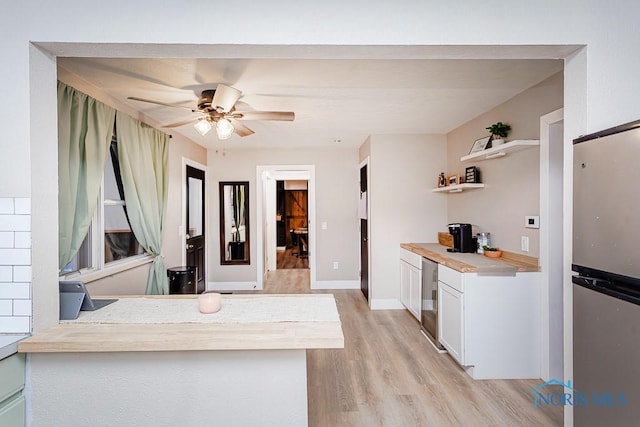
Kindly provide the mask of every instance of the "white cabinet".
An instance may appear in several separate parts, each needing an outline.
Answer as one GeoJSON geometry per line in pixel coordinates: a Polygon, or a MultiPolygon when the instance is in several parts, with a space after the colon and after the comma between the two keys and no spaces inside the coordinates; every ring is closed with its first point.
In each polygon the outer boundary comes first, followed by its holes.
{"type": "Polygon", "coordinates": [[[410,271],[411,265],[401,259],[400,262],[400,290],[401,302],[407,309],[410,305],[410,271]]]}
{"type": "Polygon", "coordinates": [[[410,284],[409,289],[410,293],[409,306],[409,310],[419,321],[421,314],[421,291],[422,273],[421,269],[416,268],[412,265],[409,271],[410,271],[410,284]]]}
{"type": "Polygon", "coordinates": [[[493,379],[540,378],[540,359],[541,340],[540,319],[540,272],[517,273],[513,276],[487,276],[474,273],[461,273],[439,263],[438,268],[439,287],[438,292],[439,303],[438,322],[440,342],[473,379],[493,379]]]}
{"type": "Polygon", "coordinates": [[[400,261],[400,294],[402,303],[416,318],[420,321],[421,307],[422,257],[410,251],[401,248],[400,261]]]}
{"type": "Polygon", "coordinates": [[[439,304],[438,317],[438,328],[439,326],[438,337],[440,342],[448,351],[451,356],[462,365],[465,365],[464,357],[463,320],[464,311],[463,308],[464,296],[462,293],[440,281],[438,284],[438,298],[439,304]]]}

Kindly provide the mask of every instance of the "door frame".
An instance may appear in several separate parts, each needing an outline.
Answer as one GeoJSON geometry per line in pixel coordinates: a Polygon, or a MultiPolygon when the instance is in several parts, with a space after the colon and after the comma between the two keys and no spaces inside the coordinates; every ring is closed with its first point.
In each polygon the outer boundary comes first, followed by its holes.
{"type": "MultiPolygon", "coordinates": [[[[370,309],[371,307],[373,286],[372,288],[371,261],[371,221],[370,214],[371,188],[370,184],[371,178],[370,156],[367,156],[359,163],[358,174],[362,168],[362,167],[367,166],[367,213],[366,211],[367,219],[367,245],[368,267],[367,277],[368,279],[368,299],[367,303],[370,309]]],[[[362,256],[360,253],[359,262],[359,278],[361,281],[362,262],[361,264],[362,256]]],[[[360,229],[360,224],[358,224],[358,225],[360,229]]]]}
{"type": "Polygon", "coordinates": [[[204,197],[204,218],[205,230],[204,234],[205,242],[204,246],[205,250],[205,274],[204,278],[205,284],[205,292],[208,288],[208,282],[207,277],[210,270],[209,261],[209,242],[211,241],[212,231],[207,221],[209,217],[210,198],[209,194],[208,175],[209,171],[207,166],[188,158],[182,157],[181,176],[181,224],[179,228],[179,238],[183,245],[181,249],[181,265],[186,265],[186,252],[185,248],[186,242],[186,234],[187,219],[186,215],[187,187],[186,181],[187,175],[187,166],[202,170],[204,173],[204,182],[205,186],[204,197]]]}
{"type": "Polygon", "coordinates": [[[277,243],[275,239],[275,229],[276,225],[275,208],[276,189],[275,181],[289,179],[308,180],[308,211],[309,265],[310,273],[310,288],[313,289],[316,282],[316,207],[315,184],[315,165],[256,165],[256,235],[256,289],[262,290],[265,276],[269,268],[268,264],[275,265],[277,243]],[[265,237],[266,233],[272,238],[265,237]]]}
{"type": "MultiPolygon", "coordinates": [[[[541,270],[541,332],[541,378],[546,381],[553,378],[564,382],[562,367],[550,366],[553,352],[561,351],[559,355],[555,354],[556,359],[564,360],[564,346],[557,348],[557,341],[563,342],[565,333],[564,327],[558,332],[551,329],[552,323],[557,326],[563,325],[564,307],[562,307],[563,294],[563,281],[565,266],[562,261],[564,248],[563,240],[564,232],[558,233],[551,228],[550,224],[559,224],[564,228],[562,209],[559,214],[552,215],[551,200],[561,204],[564,197],[565,186],[563,182],[552,181],[551,176],[551,165],[560,153],[564,157],[564,134],[560,142],[561,146],[551,149],[550,144],[559,142],[551,140],[551,127],[564,122],[564,110],[561,108],[540,117],[540,249],[539,262],[541,270]],[[552,260],[559,260],[562,265],[562,271],[558,273],[551,268],[552,260]],[[559,313],[557,308],[552,311],[552,299],[561,297],[559,313]]],[[[566,174],[564,170],[564,159],[561,160],[563,181],[566,174]]]]}

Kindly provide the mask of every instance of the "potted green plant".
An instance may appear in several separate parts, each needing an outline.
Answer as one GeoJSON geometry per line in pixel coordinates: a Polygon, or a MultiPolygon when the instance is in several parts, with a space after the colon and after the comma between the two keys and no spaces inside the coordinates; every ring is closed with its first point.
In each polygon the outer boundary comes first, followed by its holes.
{"type": "Polygon", "coordinates": [[[495,258],[501,257],[502,253],[502,252],[499,248],[495,247],[492,247],[485,245],[483,247],[484,254],[486,257],[495,258]]]}
{"type": "Polygon", "coordinates": [[[241,232],[241,227],[244,226],[245,216],[245,200],[244,187],[240,185],[234,186],[234,190],[232,196],[233,222],[232,231],[232,241],[229,243],[231,260],[242,260],[246,259],[245,248],[245,241],[242,241],[241,232]]]}
{"type": "Polygon", "coordinates": [[[491,143],[493,147],[502,144],[507,136],[509,131],[511,131],[511,126],[507,124],[501,122],[497,122],[486,128],[486,129],[490,131],[492,135],[491,143]]]}

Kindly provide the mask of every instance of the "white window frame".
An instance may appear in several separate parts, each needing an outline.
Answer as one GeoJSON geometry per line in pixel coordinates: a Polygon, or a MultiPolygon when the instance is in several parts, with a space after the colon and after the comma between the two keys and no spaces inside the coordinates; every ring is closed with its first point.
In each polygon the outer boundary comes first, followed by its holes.
{"type": "MultiPolygon", "coordinates": [[[[60,276],[60,280],[81,280],[86,283],[138,267],[153,261],[153,256],[147,252],[139,255],[134,255],[121,260],[105,263],[105,257],[104,206],[124,206],[126,202],[121,200],[104,199],[104,173],[99,192],[97,206],[94,213],[89,231],[91,234],[91,266],[60,276]]],[[[107,161],[111,161],[109,156],[107,161]]]]}

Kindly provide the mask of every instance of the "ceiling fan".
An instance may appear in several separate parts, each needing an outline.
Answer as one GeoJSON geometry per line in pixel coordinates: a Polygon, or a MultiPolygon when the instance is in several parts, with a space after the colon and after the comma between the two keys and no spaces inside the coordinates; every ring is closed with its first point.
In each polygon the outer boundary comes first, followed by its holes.
{"type": "Polygon", "coordinates": [[[219,139],[229,139],[234,132],[241,137],[249,136],[255,132],[239,121],[248,120],[294,121],[295,116],[294,112],[266,111],[235,111],[235,105],[241,95],[241,91],[223,84],[218,84],[216,89],[209,89],[202,92],[196,108],[184,107],[136,97],[128,97],[127,99],[175,108],[187,109],[199,116],[163,126],[167,128],[175,128],[193,123],[197,131],[203,136],[215,126],[217,134],[219,139]]]}

